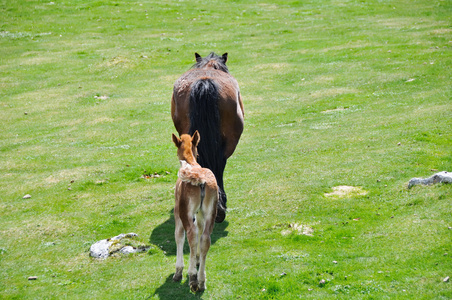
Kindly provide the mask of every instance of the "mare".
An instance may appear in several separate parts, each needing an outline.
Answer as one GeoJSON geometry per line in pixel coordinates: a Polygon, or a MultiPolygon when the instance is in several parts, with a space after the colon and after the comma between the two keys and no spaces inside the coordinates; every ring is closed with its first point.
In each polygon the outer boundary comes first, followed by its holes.
{"type": "Polygon", "coordinates": [[[190,70],[185,73],[175,82],[171,103],[171,113],[173,122],[179,135],[186,134],[192,135],[197,129],[203,138],[198,147],[199,156],[198,161],[200,165],[209,169],[214,173],[219,187],[220,199],[217,215],[216,222],[220,223],[225,219],[227,198],[224,190],[223,175],[227,160],[233,153],[238,143],[244,127],[244,110],[238,84],[235,78],[230,75],[226,64],[228,57],[227,52],[220,57],[213,52],[203,59],[199,54],[195,53],[196,63],[190,70]]]}
{"type": "Polygon", "coordinates": [[[177,154],[181,164],[178,174],[178,178],[175,190],[175,206],[174,210],[175,222],[175,237],[177,248],[176,271],[173,277],[174,282],[182,280],[182,274],[184,266],[183,253],[183,247],[185,239],[185,231],[187,234],[187,238],[190,248],[190,255],[188,272],[190,289],[194,292],[205,290],[206,275],[205,268],[206,256],[211,244],[211,235],[214,226],[219,196],[217,183],[214,175],[212,171],[206,168],[202,168],[195,159],[197,146],[201,138],[197,130],[193,135],[183,134],[179,138],[173,134],[171,138],[178,149],[177,154]],[[197,271],[197,264],[199,268],[197,271]]]}

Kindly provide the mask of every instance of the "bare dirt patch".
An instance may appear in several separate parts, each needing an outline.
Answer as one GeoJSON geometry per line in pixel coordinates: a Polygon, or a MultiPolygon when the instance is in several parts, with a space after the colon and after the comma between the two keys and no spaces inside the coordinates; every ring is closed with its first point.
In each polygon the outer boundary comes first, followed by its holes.
{"type": "Polygon", "coordinates": [[[323,194],[327,197],[345,198],[348,197],[363,196],[367,194],[368,192],[361,187],[347,186],[335,186],[337,187],[333,187],[333,192],[323,194]]]}
{"type": "Polygon", "coordinates": [[[286,235],[288,235],[293,232],[299,235],[303,235],[312,236],[314,231],[312,228],[306,225],[297,223],[292,223],[288,225],[288,228],[282,231],[281,234],[285,236],[286,235]]]}

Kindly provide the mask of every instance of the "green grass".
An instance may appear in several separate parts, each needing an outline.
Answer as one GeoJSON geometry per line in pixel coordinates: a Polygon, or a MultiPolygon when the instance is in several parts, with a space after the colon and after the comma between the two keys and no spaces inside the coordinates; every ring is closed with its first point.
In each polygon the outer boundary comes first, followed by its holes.
{"type": "Polygon", "coordinates": [[[208,1],[18,1],[0,1],[0,204],[0,298],[11,299],[192,299],[452,299],[452,284],[442,282],[452,271],[451,185],[406,188],[412,177],[428,177],[438,170],[452,171],[451,1],[208,1]],[[171,282],[175,261],[174,223],[172,218],[173,190],[179,165],[170,136],[175,131],[169,114],[173,82],[194,63],[194,51],[206,56],[210,52],[229,53],[229,69],[239,82],[245,105],[245,130],[236,152],[228,162],[225,178],[229,212],[225,223],[216,225],[207,264],[207,292],[191,294],[185,277],[181,284],[171,282]],[[93,242],[127,232],[137,232],[140,241],[154,246],[148,253],[97,261],[90,258],[87,251],[93,242]],[[351,194],[342,198],[324,196],[340,185],[361,187],[367,194],[351,194]],[[302,224],[313,229],[312,236],[300,235],[294,227],[302,224]],[[142,176],[158,173],[160,177],[146,179],[142,176]]]}

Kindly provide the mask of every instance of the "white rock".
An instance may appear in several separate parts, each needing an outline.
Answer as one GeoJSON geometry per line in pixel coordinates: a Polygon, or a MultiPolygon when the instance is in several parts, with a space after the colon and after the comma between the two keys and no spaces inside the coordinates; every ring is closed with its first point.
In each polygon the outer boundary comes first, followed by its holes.
{"type": "Polygon", "coordinates": [[[97,242],[90,247],[90,256],[94,257],[95,258],[99,258],[103,259],[108,257],[109,255],[109,249],[113,242],[106,239],[97,242]]]}
{"type": "Polygon", "coordinates": [[[121,240],[125,238],[132,238],[137,237],[137,233],[129,233],[125,234],[121,234],[117,236],[107,239],[102,240],[95,243],[90,247],[90,256],[95,258],[104,259],[116,252],[121,252],[119,253],[127,254],[139,252],[144,252],[150,248],[144,247],[134,248],[134,247],[121,244],[121,240]]]}
{"type": "Polygon", "coordinates": [[[452,183],[452,173],[445,171],[441,172],[439,172],[435,174],[428,178],[422,179],[424,178],[414,178],[410,180],[408,184],[408,188],[410,188],[416,185],[421,185],[419,184],[425,185],[429,185],[439,183],[452,183]]]}

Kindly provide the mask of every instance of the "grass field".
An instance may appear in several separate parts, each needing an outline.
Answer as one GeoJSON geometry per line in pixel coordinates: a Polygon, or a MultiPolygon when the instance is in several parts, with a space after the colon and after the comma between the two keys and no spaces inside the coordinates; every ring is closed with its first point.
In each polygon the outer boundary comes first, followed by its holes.
{"type": "Polygon", "coordinates": [[[152,1],[0,0],[0,299],[432,299],[452,299],[452,283],[442,281],[452,274],[452,190],[450,185],[406,187],[412,177],[428,177],[437,171],[452,171],[452,1],[329,0],[309,1],[152,1]],[[245,105],[245,130],[236,152],[228,162],[224,178],[229,210],[225,222],[216,225],[207,263],[207,290],[202,294],[191,294],[185,277],[181,284],[172,282],[176,248],[173,235],[173,191],[179,166],[171,136],[175,131],[169,111],[173,82],[194,63],[195,51],[204,56],[212,51],[229,54],[228,69],[239,82],[245,105]],[[153,246],[149,252],[94,261],[87,252],[93,242],[127,232],[137,232],[139,241],[153,246]],[[357,189],[343,195],[330,195],[336,186],[353,186],[357,189]]]}

